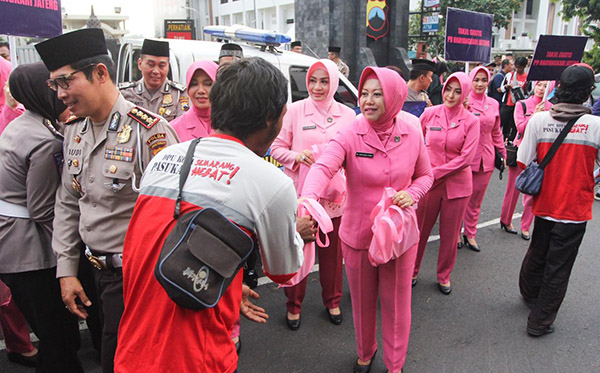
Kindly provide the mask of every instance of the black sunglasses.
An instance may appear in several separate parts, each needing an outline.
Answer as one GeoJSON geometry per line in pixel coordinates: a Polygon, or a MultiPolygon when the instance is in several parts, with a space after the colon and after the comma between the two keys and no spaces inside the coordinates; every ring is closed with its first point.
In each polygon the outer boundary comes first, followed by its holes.
{"type": "Polygon", "coordinates": [[[57,92],[58,87],[65,89],[69,89],[69,83],[72,79],[73,75],[79,72],[82,72],[99,64],[93,63],[86,66],[80,69],[74,71],[70,73],[59,76],[53,79],[48,79],[46,82],[50,89],[57,92]]]}

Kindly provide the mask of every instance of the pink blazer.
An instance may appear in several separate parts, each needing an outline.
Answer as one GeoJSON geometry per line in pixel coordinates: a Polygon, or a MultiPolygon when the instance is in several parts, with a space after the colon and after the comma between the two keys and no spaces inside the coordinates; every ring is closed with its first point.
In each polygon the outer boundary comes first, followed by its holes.
{"type": "Polygon", "coordinates": [[[476,151],[479,137],[479,119],[467,110],[462,110],[460,114],[447,124],[447,122],[443,103],[426,109],[421,117],[423,133],[435,180],[434,185],[445,183],[446,192],[449,199],[466,197],[472,195],[472,173],[469,167],[476,151]]]}
{"type": "Polygon", "coordinates": [[[326,143],[331,139],[345,126],[352,122],[356,116],[354,111],[346,106],[334,101],[326,114],[321,113],[309,98],[288,105],[288,111],[284,117],[281,132],[271,146],[271,155],[284,166],[284,172],[292,178],[299,195],[299,165],[295,160],[296,155],[306,149],[310,149],[312,145],[326,143]]]}
{"type": "Polygon", "coordinates": [[[420,130],[414,126],[403,121],[396,120],[386,147],[383,145],[376,133],[363,116],[359,115],[354,122],[341,130],[330,142],[325,151],[311,169],[305,181],[302,196],[317,199],[320,192],[339,169],[344,166],[347,179],[346,203],[340,229],[340,237],[345,244],[357,249],[368,250],[373,235],[371,229],[373,223],[370,218],[371,212],[381,198],[384,188],[391,187],[397,190],[406,190],[416,202],[429,190],[433,181],[431,167],[420,130]]]}
{"type": "Polygon", "coordinates": [[[211,126],[210,117],[206,118],[202,118],[197,114],[197,110],[193,105],[186,113],[169,123],[176,132],[181,142],[183,142],[197,138],[210,136],[214,131],[211,126]]]}
{"type": "Polygon", "coordinates": [[[485,96],[485,100],[481,101],[471,93],[469,100],[469,111],[474,115],[479,118],[479,141],[471,163],[471,168],[473,172],[480,172],[482,165],[484,173],[494,170],[495,150],[496,148],[502,155],[506,159],[506,151],[500,126],[499,105],[495,99],[485,96]]]}
{"type": "MultiPolygon", "coordinates": [[[[534,96],[532,96],[522,101],[519,101],[515,106],[514,115],[514,119],[518,134],[517,138],[515,140],[515,145],[519,145],[522,141],[524,134],[525,130],[530,119],[535,111],[535,107],[541,102],[541,98],[534,96]],[[524,102],[526,105],[526,112],[524,112],[521,102],[524,102]]],[[[544,105],[547,112],[550,108],[554,105],[546,100],[544,105]]]]}

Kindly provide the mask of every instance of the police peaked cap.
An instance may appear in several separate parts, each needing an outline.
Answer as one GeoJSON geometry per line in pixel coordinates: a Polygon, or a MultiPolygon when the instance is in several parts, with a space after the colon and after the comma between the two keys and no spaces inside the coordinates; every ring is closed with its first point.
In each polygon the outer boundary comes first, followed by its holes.
{"type": "Polygon", "coordinates": [[[431,71],[433,72],[435,67],[435,63],[432,61],[425,59],[413,59],[412,62],[412,69],[415,70],[420,70],[431,71]]]}
{"type": "Polygon", "coordinates": [[[341,47],[331,46],[329,46],[328,51],[331,52],[339,54],[341,51],[341,47]]]}
{"type": "Polygon", "coordinates": [[[70,65],[84,59],[101,55],[108,55],[104,34],[102,29],[92,28],[82,29],[64,34],[47,40],[43,42],[36,44],[35,47],[49,71],[54,71],[64,66],[70,65]]]}
{"type": "Polygon", "coordinates": [[[227,44],[223,44],[220,51],[219,58],[223,57],[227,57],[229,56],[234,57],[243,58],[243,51],[241,47],[237,44],[233,43],[225,43],[227,44]]]}
{"type": "Polygon", "coordinates": [[[141,54],[145,55],[149,55],[159,57],[169,57],[169,43],[165,41],[160,41],[148,39],[144,39],[143,45],[142,47],[141,54]]]}
{"type": "Polygon", "coordinates": [[[290,47],[291,45],[291,48],[302,46],[302,45],[301,41],[295,41],[291,42],[290,47]]]}

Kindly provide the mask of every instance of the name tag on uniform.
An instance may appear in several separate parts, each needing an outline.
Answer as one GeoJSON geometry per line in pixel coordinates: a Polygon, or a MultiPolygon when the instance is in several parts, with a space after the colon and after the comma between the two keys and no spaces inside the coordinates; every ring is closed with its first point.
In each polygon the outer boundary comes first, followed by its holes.
{"type": "Polygon", "coordinates": [[[473,115],[478,116],[482,115],[480,114],[482,113],[473,112],[473,115]]]}
{"type": "Polygon", "coordinates": [[[533,114],[529,113],[524,115],[526,116],[527,117],[528,117],[532,115],[533,114]]]}
{"type": "Polygon", "coordinates": [[[306,126],[302,127],[302,130],[308,130],[315,129],[318,127],[315,125],[311,126],[306,126]]]}
{"type": "Polygon", "coordinates": [[[429,129],[432,131],[440,131],[443,129],[440,127],[430,127],[429,129]]]}
{"type": "Polygon", "coordinates": [[[360,152],[356,152],[356,155],[357,157],[372,158],[374,157],[374,154],[372,153],[360,152]]]}

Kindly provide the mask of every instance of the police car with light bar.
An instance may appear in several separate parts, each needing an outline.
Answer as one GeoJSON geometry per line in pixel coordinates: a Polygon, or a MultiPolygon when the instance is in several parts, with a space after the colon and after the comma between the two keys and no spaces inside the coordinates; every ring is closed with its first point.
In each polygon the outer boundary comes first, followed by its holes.
{"type": "MultiPolygon", "coordinates": [[[[318,59],[302,54],[280,50],[277,46],[291,42],[290,38],[283,34],[234,25],[234,26],[206,26],[204,32],[216,38],[232,41],[241,46],[245,57],[261,57],[276,66],[288,80],[288,90],[290,103],[309,97],[306,85],[306,74],[309,67],[318,59]]],[[[191,40],[159,39],[170,42],[170,64],[169,79],[177,82],[184,83],[187,70],[192,63],[199,60],[211,60],[218,63],[218,56],[223,42],[191,40]]],[[[137,60],[141,53],[143,38],[125,38],[119,52],[117,66],[117,83],[135,81],[141,79],[141,73],[137,66],[137,60]]],[[[357,89],[351,84],[349,80],[340,74],[339,87],[334,97],[338,101],[356,110],[357,104],[357,89]]]]}

